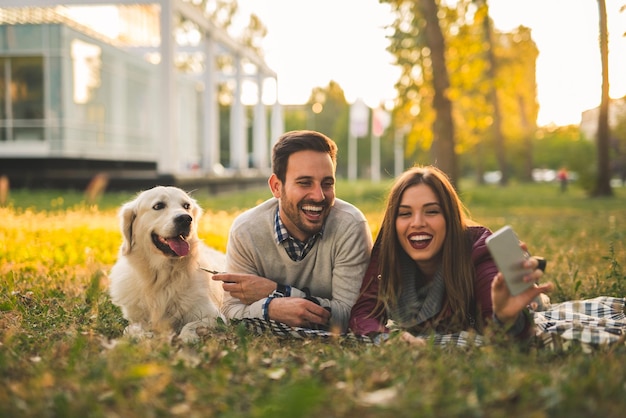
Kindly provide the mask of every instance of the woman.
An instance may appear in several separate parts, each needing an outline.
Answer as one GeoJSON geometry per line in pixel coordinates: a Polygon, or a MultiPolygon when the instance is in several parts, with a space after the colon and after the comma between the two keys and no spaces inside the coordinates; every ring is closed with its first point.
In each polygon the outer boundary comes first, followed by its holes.
{"type": "MultiPolygon", "coordinates": [[[[351,312],[350,328],[357,335],[371,335],[388,331],[387,321],[392,320],[395,327],[404,330],[403,338],[412,342],[418,342],[414,335],[430,332],[450,333],[471,329],[482,331],[485,322],[493,321],[506,328],[509,333],[518,336],[527,335],[531,322],[524,313],[524,308],[542,293],[551,290],[552,284],[535,285],[515,296],[511,295],[485,244],[485,240],[492,232],[487,228],[471,224],[467,212],[446,175],[434,166],[410,168],[398,178],[390,192],[381,228],[372,252],[371,259],[362,283],[360,295],[351,312]]],[[[543,273],[537,268],[538,260],[531,257],[523,266],[534,271],[523,279],[527,282],[536,282],[543,273]]]]}

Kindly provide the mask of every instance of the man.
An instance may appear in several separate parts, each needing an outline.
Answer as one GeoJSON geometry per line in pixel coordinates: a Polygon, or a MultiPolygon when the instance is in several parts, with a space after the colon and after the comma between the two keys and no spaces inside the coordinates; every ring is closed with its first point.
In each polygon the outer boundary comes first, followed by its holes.
{"type": "Polygon", "coordinates": [[[273,147],[272,172],[268,182],[273,197],[238,216],[233,222],[227,246],[226,273],[212,276],[216,280],[222,280],[225,293],[223,312],[227,318],[256,318],[271,319],[293,326],[312,328],[328,328],[342,332],[346,330],[351,308],[357,298],[363,275],[367,266],[372,245],[371,231],[366,219],[360,210],[346,202],[335,198],[335,178],[337,146],[334,141],[319,132],[302,130],[284,133],[273,147]]]}

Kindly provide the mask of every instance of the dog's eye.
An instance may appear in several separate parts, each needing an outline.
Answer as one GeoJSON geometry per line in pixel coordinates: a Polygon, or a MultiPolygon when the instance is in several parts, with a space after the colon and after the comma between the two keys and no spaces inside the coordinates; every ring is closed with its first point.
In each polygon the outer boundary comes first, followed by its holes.
{"type": "Polygon", "coordinates": [[[152,209],[155,210],[161,210],[165,208],[165,203],[163,202],[157,202],[157,203],[153,205],[152,209]]]}
{"type": "Polygon", "coordinates": [[[182,206],[185,210],[189,210],[191,208],[191,204],[187,202],[186,202],[182,204],[182,206]]]}

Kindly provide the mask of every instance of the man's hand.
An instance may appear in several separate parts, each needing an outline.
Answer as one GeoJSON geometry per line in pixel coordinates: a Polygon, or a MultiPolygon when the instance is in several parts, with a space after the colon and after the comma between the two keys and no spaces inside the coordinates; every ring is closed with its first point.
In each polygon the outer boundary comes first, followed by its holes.
{"type": "Polygon", "coordinates": [[[241,274],[221,273],[212,276],[212,280],[223,281],[223,289],[231,294],[231,296],[238,299],[243,303],[248,305],[266,297],[276,289],[276,283],[266,278],[250,274],[241,274]]]}
{"type": "Polygon", "coordinates": [[[330,319],[331,315],[328,311],[321,306],[303,298],[293,297],[286,297],[282,298],[276,298],[272,299],[268,307],[268,312],[269,318],[286,324],[292,327],[302,327],[311,328],[315,325],[327,325],[330,319]]]}

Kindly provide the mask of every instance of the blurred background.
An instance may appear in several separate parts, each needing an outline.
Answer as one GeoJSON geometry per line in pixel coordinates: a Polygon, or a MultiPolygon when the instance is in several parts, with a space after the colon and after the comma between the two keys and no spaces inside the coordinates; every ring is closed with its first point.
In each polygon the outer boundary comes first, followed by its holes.
{"type": "Polygon", "coordinates": [[[263,186],[270,171],[270,147],[282,132],[297,129],[317,129],[334,139],[339,147],[337,177],[351,181],[367,179],[376,182],[393,177],[414,164],[435,164],[444,169],[456,184],[462,178],[505,186],[513,182],[557,182],[564,178],[595,196],[607,196],[626,179],[626,80],[621,76],[626,70],[626,2],[618,0],[587,1],[413,0],[116,0],[3,0],[0,9],[0,172],[2,188],[66,188],[132,191],[161,183],[206,189],[212,192],[263,186]]]}

